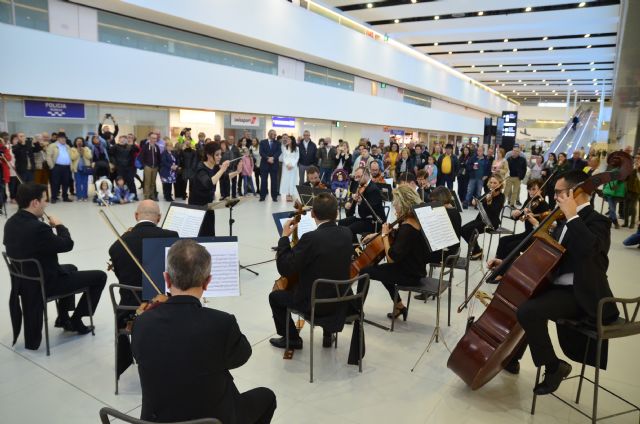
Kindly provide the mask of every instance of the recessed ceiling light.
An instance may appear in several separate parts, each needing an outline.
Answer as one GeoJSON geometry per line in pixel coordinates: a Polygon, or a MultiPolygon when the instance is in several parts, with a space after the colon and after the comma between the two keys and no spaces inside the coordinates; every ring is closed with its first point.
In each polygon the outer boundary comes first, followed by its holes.
{"type": "Polygon", "coordinates": [[[504,87],[505,85],[505,83],[500,84],[504,87]]]}
{"type": "Polygon", "coordinates": [[[584,38],[588,38],[592,35],[590,34],[586,34],[585,33],[584,38]]]}
{"type": "Polygon", "coordinates": [[[578,6],[579,7],[584,7],[586,4],[586,2],[580,2],[578,6]]]}
{"type": "Polygon", "coordinates": [[[526,7],[525,10],[525,12],[529,12],[533,9],[530,7],[526,7]]]}
{"type": "Polygon", "coordinates": [[[449,51],[448,54],[451,55],[452,53],[452,51],[449,51]]]}
{"type": "Polygon", "coordinates": [[[573,83],[569,83],[569,86],[573,86],[573,83]]]}
{"type": "Polygon", "coordinates": [[[559,94],[557,93],[553,94],[556,96],[559,94]]]}
{"type": "Polygon", "coordinates": [[[435,41],[434,46],[438,46],[438,44],[440,43],[436,42],[435,41]]]}
{"type": "Polygon", "coordinates": [[[593,82],[597,81],[597,79],[593,78],[595,79],[592,79],[593,82]]]}
{"type": "Polygon", "coordinates": [[[371,3],[367,3],[367,8],[372,8],[373,6],[373,4],[371,3]]]}
{"type": "Polygon", "coordinates": [[[593,46],[591,45],[589,45],[585,48],[589,49],[593,46]]]}
{"type": "Polygon", "coordinates": [[[528,64],[529,67],[533,66],[531,65],[533,64],[528,64]]]}
{"type": "Polygon", "coordinates": [[[510,70],[507,70],[506,72],[507,74],[510,73],[510,70]]]}
{"type": "Polygon", "coordinates": [[[499,67],[501,68],[504,66],[501,64],[499,64],[499,67]]]}
{"type": "Polygon", "coordinates": [[[538,71],[535,69],[531,72],[535,73],[538,71]]]}
{"type": "Polygon", "coordinates": [[[495,80],[496,83],[500,82],[498,81],[500,80],[495,80]]]}
{"type": "Polygon", "coordinates": [[[411,0],[412,3],[416,3],[418,1],[416,0],[411,0]]]}
{"type": "Polygon", "coordinates": [[[548,40],[548,38],[547,36],[543,37],[542,41],[543,40],[544,41],[548,40]]]}
{"type": "Polygon", "coordinates": [[[536,93],[536,91],[534,90],[532,90],[532,93],[536,93]]]}
{"type": "Polygon", "coordinates": [[[507,42],[510,40],[505,38],[503,41],[503,42],[507,42]]]}
{"type": "Polygon", "coordinates": [[[471,68],[475,68],[475,65],[471,65],[471,68]]]}
{"type": "Polygon", "coordinates": [[[595,68],[591,68],[590,71],[594,71],[597,69],[595,68]]]}
{"type": "Polygon", "coordinates": [[[483,52],[484,54],[484,50],[480,50],[481,55],[483,52]]]}
{"type": "Polygon", "coordinates": [[[394,22],[395,24],[396,22],[396,24],[400,22],[400,20],[399,19],[395,19],[394,22]]]}
{"type": "Polygon", "coordinates": [[[549,86],[549,83],[544,84],[547,86],[549,86]]]}
{"type": "Polygon", "coordinates": [[[524,97],[524,100],[527,100],[527,97],[524,97]]]}
{"type": "Polygon", "coordinates": [[[440,18],[437,14],[435,17],[434,15],[434,20],[439,20],[440,18]]]}
{"type": "Polygon", "coordinates": [[[561,69],[561,72],[565,72],[565,69],[561,69]]]}
{"type": "Polygon", "coordinates": [[[523,81],[519,79],[518,81],[519,83],[523,81]]]}
{"type": "Polygon", "coordinates": [[[562,63],[558,63],[557,66],[562,66],[562,63]]]}
{"type": "Polygon", "coordinates": [[[516,52],[519,50],[516,48],[515,48],[511,51],[516,52]]]}
{"type": "Polygon", "coordinates": [[[566,82],[571,82],[571,79],[567,79],[566,82]]]}
{"type": "Polygon", "coordinates": [[[551,91],[554,93],[557,91],[555,89],[551,91]]]}
{"type": "Polygon", "coordinates": [[[595,86],[597,86],[597,83],[592,84],[595,86]]]}
{"type": "Polygon", "coordinates": [[[481,10],[479,13],[478,11],[478,16],[483,16],[483,12],[481,10]]]}
{"type": "Polygon", "coordinates": [[[515,93],[519,96],[521,94],[519,93],[515,93]]]}
{"type": "Polygon", "coordinates": [[[482,74],[485,72],[482,70],[479,72],[482,74]]]}
{"type": "Polygon", "coordinates": [[[517,90],[512,90],[513,93],[517,92],[515,91],[517,90]]]}
{"type": "Polygon", "coordinates": [[[554,49],[552,45],[551,47],[548,48],[549,51],[552,51],[554,49]]]}
{"type": "Polygon", "coordinates": [[[472,44],[472,41],[468,41],[467,45],[468,44],[472,44]]]}
{"type": "Polygon", "coordinates": [[[542,82],[546,82],[546,79],[543,79],[542,82]]]}
{"type": "Polygon", "coordinates": [[[593,60],[591,63],[590,61],[590,65],[594,65],[594,64],[593,60]]]}

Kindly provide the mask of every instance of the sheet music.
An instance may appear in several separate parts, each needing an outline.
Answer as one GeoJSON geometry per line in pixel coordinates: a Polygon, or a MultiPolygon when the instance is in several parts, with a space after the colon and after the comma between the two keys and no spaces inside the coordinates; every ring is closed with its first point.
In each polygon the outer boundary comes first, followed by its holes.
{"type": "Polygon", "coordinates": [[[427,206],[414,209],[417,218],[422,228],[422,231],[428,241],[431,251],[437,251],[442,249],[460,243],[457,237],[445,208],[446,207],[438,207],[434,208],[427,206]]]}
{"type": "Polygon", "coordinates": [[[162,226],[163,229],[172,230],[178,232],[180,238],[193,237],[197,237],[199,233],[206,211],[197,209],[171,206],[168,211],[162,226]]]}
{"type": "MultiPolygon", "coordinates": [[[[211,273],[212,279],[207,289],[203,295],[204,298],[227,297],[236,296],[240,296],[239,275],[239,255],[237,242],[217,242],[213,243],[199,243],[211,254],[211,273]]],[[[165,247],[165,265],[166,260],[170,247],[165,247]]]]}
{"type": "Polygon", "coordinates": [[[389,186],[393,187],[394,182],[393,178],[386,178],[384,179],[386,184],[391,185],[389,186]]]}
{"type": "MultiPolygon", "coordinates": [[[[309,232],[314,231],[317,227],[315,220],[311,216],[310,212],[309,212],[301,216],[301,219],[298,225],[298,238],[301,238],[305,234],[309,232]]],[[[281,218],[280,223],[283,228],[288,220],[292,218],[281,218]]],[[[289,238],[291,239],[291,235],[289,238]]]]}

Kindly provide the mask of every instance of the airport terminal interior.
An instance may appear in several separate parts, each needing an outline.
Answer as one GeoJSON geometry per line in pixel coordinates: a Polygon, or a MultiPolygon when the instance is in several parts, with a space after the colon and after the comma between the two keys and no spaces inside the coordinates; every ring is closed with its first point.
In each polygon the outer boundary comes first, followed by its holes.
{"type": "Polygon", "coordinates": [[[40,423],[346,423],[637,423],[640,419],[640,369],[634,359],[640,348],[640,217],[640,26],[640,0],[180,0],[0,0],[0,41],[6,62],[0,71],[0,221],[3,259],[0,267],[0,423],[40,423]],[[317,279],[343,282],[324,289],[317,279]]]}

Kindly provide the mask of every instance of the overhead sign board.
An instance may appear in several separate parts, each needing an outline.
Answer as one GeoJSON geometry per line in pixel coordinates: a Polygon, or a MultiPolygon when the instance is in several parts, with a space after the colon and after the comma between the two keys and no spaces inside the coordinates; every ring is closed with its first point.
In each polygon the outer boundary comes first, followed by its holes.
{"type": "Polygon", "coordinates": [[[295,128],[295,118],[291,117],[277,116],[272,116],[272,125],[273,127],[284,128],[295,128]]]}
{"type": "Polygon", "coordinates": [[[260,127],[260,121],[259,117],[255,115],[245,114],[231,114],[231,126],[252,127],[260,127]]]}
{"type": "Polygon", "coordinates": [[[27,117],[48,118],[65,119],[85,119],[85,105],[82,103],[74,103],[66,102],[48,101],[24,100],[24,116],[27,117]]]}

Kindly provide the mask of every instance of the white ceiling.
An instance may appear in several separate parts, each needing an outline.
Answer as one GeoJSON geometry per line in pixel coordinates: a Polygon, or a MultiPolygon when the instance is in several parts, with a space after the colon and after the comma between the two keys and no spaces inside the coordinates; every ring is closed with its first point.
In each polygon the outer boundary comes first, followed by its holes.
{"type": "Polygon", "coordinates": [[[578,7],[579,1],[561,0],[415,0],[391,0],[371,1],[373,7],[366,8],[367,0],[323,0],[324,4],[357,21],[369,24],[373,29],[429,55],[433,58],[457,69],[520,102],[527,98],[526,102],[556,99],[566,96],[567,90],[577,90],[580,99],[597,99],[596,88],[601,89],[604,78],[606,97],[611,94],[616,57],[617,34],[620,16],[620,4],[603,4],[597,0],[587,1],[588,7],[578,7]],[[534,8],[552,6],[559,10],[539,11],[534,8]],[[522,9],[508,14],[499,14],[506,9],[522,9]],[[446,15],[462,13],[466,16],[450,18],[446,15]],[[533,7],[532,12],[525,12],[525,7],[533,7]],[[434,20],[435,15],[443,15],[442,19],[434,20]],[[598,86],[594,86],[593,79],[597,79],[598,86]],[[481,11],[489,15],[478,16],[481,11]],[[585,34],[594,34],[586,39],[585,34]],[[412,19],[408,23],[401,19],[412,19]]]}

